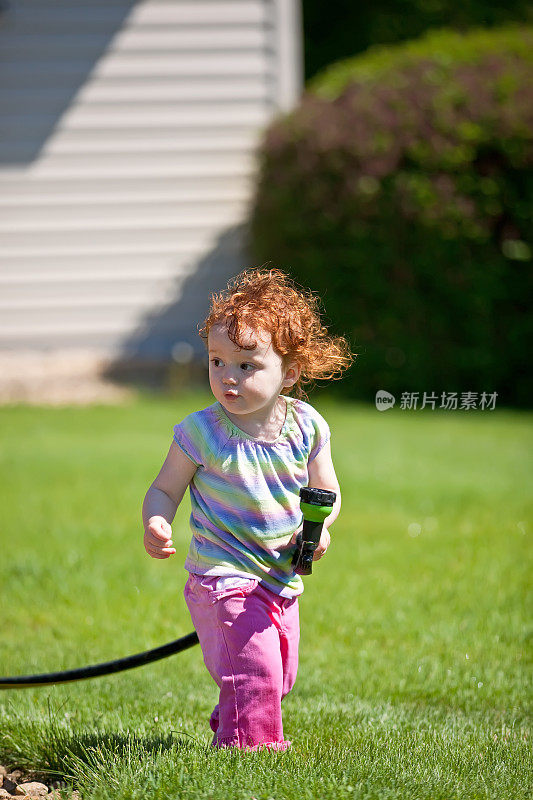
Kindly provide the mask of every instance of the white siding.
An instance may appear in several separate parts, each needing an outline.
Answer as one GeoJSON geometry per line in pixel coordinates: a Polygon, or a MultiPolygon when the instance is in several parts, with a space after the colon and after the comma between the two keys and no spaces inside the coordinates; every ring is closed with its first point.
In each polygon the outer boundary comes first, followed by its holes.
{"type": "Polygon", "coordinates": [[[254,149],[261,131],[278,110],[292,107],[301,88],[301,35],[297,0],[128,0],[13,0],[0,27],[0,350],[88,347],[115,355],[121,350],[167,357],[174,340],[196,341],[195,327],[206,306],[208,291],[219,288],[226,278],[246,265],[241,230],[255,175],[254,149]]]}

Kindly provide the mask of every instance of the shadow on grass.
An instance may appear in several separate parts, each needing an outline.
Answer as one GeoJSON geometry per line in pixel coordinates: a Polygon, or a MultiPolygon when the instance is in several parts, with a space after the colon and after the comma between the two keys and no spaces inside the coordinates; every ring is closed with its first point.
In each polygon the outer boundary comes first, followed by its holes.
{"type": "Polygon", "coordinates": [[[139,756],[156,755],[174,749],[190,749],[195,745],[203,743],[189,734],[179,731],[173,731],[167,734],[156,734],[148,736],[130,732],[121,733],[109,732],[97,732],[73,735],[66,749],[66,754],[72,754],[83,760],[87,760],[83,757],[90,753],[109,753],[116,757],[123,758],[130,757],[138,751],[139,756]]]}
{"type": "Polygon", "coordinates": [[[90,784],[112,769],[116,765],[127,763],[130,769],[142,764],[148,759],[157,759],[166,753],[174,751],[177,757],[199,746],[204,747],[206,743],[183,731],[172,731],[168,733],[145,735],[129,731],[123,733],[98,731],[87,732],[69,731],[52,726],[46,730],[42,730],[39,742],[20,731],[16,738],[16,746],[12,749],[8,747],[1,760],[12,769],[20,769],[24,774],[18,781],[39,780],[52,788],[65,787],[74,788],[81,783],[90,784]]]}

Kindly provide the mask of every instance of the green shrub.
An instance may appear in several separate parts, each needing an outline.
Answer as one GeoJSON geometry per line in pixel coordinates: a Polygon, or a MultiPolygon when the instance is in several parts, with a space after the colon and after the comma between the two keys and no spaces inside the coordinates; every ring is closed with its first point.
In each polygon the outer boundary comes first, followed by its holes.
{"type": "Polygon", "coordinates": [[[340,387],[351,396],[370,399],[380,387],[392,391],[498,391],[498,404],[531,405],[527,352],[531,344],[531,318],[527,310],[531,281],[533,194],[533,28],[508,28],[462,35],[444,31],[392,48],[382,48],[333,67],[317,78],[297,109],[269,126],[261,148],[259,178],[250,221],[250,247],[254,262],[270,262],[288,270],[297,280],[321,293],[333,329],[348,335],[358,358],[340,387]]]}
{"type": "Polygon", "coordinates": [[[307,80],[336,59],[344,59],[363,52],[373,45],[389,45],[421,36],[428,30],[445,27],[462,31],[479,26],[497,27],[514,22],[525,23],[533,19],[533,11],[530,0],[463,0],[459,3],[455,0],[439,0],[435,3],[424,0],[374,0],[370,3],[355,3],[351,0],[336,0],[333,13],[324,14],[324,0],[302,0],[304,40],[305,72],[307,80]]]}

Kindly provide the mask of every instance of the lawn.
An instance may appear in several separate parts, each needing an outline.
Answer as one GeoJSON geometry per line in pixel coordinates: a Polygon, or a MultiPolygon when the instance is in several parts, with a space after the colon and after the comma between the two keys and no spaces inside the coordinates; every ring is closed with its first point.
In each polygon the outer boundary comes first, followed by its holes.
{"type": "MultiPolygon", "coordinates": [[[[384,799],[531,798],[531,653],[527,641],[531,612],[531,414],[511,411],[386,411],[315,395],[313,401],[331,424],[333,454],[343,493],[343,509],[332,530],[332,546],[306,581],[301,606],[300,669],[294,690],[283,700],[285,734],[294,744],[288,753],[213,751],[208,720],[218,690],[204,667],[199,647],[127,673],[66,685],[0,692],[0,764],[58,774],[86,800],[159,800],[177,798],[224,800],[384,799]]],[[[0,409],[1,592],[0,673],[6,675],[53,671],[113,659],[162,644],[193,630],[182,593],[186,577],[183,563],[189,540],[187,497],[174,522],[175,558],[153,561],[144,554],[140,518],[141,501],[168,448],[173,424],[212,399],[205,394],[172,398],[141,397],[121,407],[52,408],[8,407],[0,409]]]]}

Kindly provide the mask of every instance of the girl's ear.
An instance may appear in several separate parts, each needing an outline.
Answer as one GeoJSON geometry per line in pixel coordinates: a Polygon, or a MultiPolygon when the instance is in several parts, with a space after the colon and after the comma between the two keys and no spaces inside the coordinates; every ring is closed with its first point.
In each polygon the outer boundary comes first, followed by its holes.
{"type": "Polygon", "coordinates": [[[285,369],[285,378],[283,384],[284,388],[288,388],[292,386],[297,382],[300,377],[301,373],[301,365],[296,362],[291,362],[285,369]]]}

